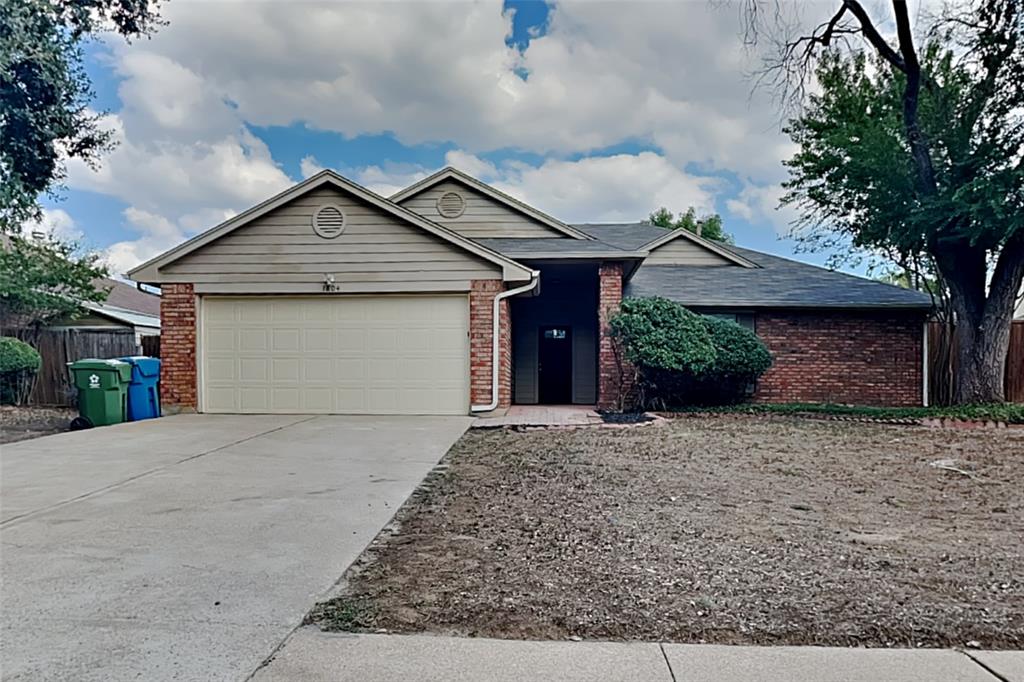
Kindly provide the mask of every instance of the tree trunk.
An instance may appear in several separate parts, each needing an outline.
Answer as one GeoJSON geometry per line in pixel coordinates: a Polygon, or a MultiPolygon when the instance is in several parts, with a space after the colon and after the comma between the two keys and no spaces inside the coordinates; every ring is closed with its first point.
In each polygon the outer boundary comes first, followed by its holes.
{"type": "Polygon", "coordinates": [[[1005,398],[1004,377],[1015,299],[1024,278],[1024,232],[1011,237],[1001,251],[986,294],[987,253],[984,249],[964,243],[945,247],[937,252],[936,262],[949,288],[951,304],[955,318],[956,368],[953,398],[955,404],[1003,402],[1005,398]]]}
{"type": "Polygon", "coordinates": [[[1001,402],[1005,400],[1004,385],[1005,366],[1010,336],[1010,325],[1008,321],[1004,329],[983,330],[973,329],[967,324],[956,325],[957,357],[953,404],[971,404],[1001,402]]]}

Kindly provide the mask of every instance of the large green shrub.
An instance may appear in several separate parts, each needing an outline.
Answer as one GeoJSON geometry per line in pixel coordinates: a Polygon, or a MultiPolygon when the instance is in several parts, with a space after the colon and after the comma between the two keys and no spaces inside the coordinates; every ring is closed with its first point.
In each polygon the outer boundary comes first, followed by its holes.
{"type": "Polygon", "coordinates": [[[772,358],[762,341],[751,331],[732,321],[695,314],[677,303],[661,298],[625,299],[620,313],[611,320],[612,331],[625,357],[635,368],[637,398],[641,406],[662,408],[683,405],[731,404],[747,399],[754,381],[770,367],[772,358]]]}
{"type": "Polygon", "coordinates": [[[41,358],[38,352],[30,345],[12,337],[0,337],[0,404],[23,404],[31,390],[34,377],[41,366],[41,358]]]}
{"type": "Polygon", "coordinates": [[[610,320],[611,332],[621,343],[626,359],[635,366],[663,370],[699,374],[711,368],[716,358],[715,348],[702,317],[667,299],[654,297],[650,298],[628,298],[622,301],[620,312],[610,320]]]}
{"type": "Polygon", "coordinates": [[[733,404],[748,398],[755,381],[772,365],[772,357],[764,343],[750,330],[731,320],[704,316],[704,321],[716,350],[716,359],[709,370],[693,378],[692,386],[688,387],[688,394],[681,397],[690,399],[691,404],[733,404]]]}
{"type": "Polygon", "coordinates": [[[716,350],[716,360],[708,372],[709,377],[736,377],[747,381],[755,379],[769,369],[772,363],[772,357],[764,343],[750,330],[731,320],[705,316],[704,322],[710,334],[716,350]]]}

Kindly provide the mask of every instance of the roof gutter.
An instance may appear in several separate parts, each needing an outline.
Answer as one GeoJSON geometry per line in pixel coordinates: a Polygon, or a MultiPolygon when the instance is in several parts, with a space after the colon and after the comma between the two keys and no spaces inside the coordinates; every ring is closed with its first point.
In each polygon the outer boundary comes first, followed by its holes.
{"type": "Polygon", "coordinates": [[[500,304],[504,299],[533,290],[539,284],[540,272],[534,269],[531,273],[531,279],[529,283],[520,287],[498,293],[493,299],[492,322],[492,365],[491,398],[490,403],[482,405],[472,405],[469,410],[473,413],[480,412],[488,412],[496,409],[499,401],[500,347],[500,304]]]}

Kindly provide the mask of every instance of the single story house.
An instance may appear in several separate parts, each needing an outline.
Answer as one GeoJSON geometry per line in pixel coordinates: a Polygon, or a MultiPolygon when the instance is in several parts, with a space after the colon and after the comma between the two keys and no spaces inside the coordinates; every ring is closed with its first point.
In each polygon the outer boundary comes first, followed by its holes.
{"type": "Polygon", "coordinates": [[[134,332],[136,352],[142,353],[142,337],[160,335],[160,296],[139,289],[127,283],[102,277],[93,283],[96,288],[107,292],[107,298],[101,303],[85,303],[80,314],[71,319],[61,320],[50,325],[54,329],[68,328],[75,329],[107,330],[113,328],[128,329],[134,332]]]}
{"type": "Polygon", "coordinates": [[[864,404],[913,405],[922,404],[924,324],[932,302],[919,293],[758,252],[713,242],[683,230],[669,231],[643,224],[567,224],[452,168],[445,168],[386,199],[331,171],[323,171],[129,272],[133,280],[161,287],[163,398],[165,404],[206,412],[249,413],[458,414],[485,412],[519,403],[615,405],[621,378],[607,324],[624,296],[665,296],[706,314],[727,315],[754,329],[771,350],[776,363],[756,385],[756,401],[827,401],[864,404]]]}

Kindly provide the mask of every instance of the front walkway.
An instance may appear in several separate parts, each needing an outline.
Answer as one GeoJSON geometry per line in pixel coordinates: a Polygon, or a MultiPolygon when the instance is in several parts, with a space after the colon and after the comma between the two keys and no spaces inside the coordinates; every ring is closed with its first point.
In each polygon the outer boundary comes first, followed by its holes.
{"type": "Polygon", "coordinates": [[[750,647],[680,644],[493,640],[431,636],[329,634],[308,625],[297,630],[275,657],[252,677],[255,682],[283,682],[301,679],[305,682],[389,682],[393,680],[415,680],[419,682],[519,682],[525,680],[558,680],[562,682],[628,681],[659,682],[995,682],[1024,682],[1024,652],[990,652],[923,649],[858,649],[807,647],[750,647]]]}
{"type": "Polygon", "coordinates": [[[383,417],[182,415],[58,435],[3,446],[0,539],[2,676],[4,680],[242,680],[249,676],[302,620],[469,425],[466,417],[383,417]]]}
{"type": "Polygon", "coordinates": [[[513,405],[502,415],[480,417],[473,424],[473,428],[524,427],[562,427],[598,425],[604,423],[601,417],[592,407],[580,405],[513,405]]]}

